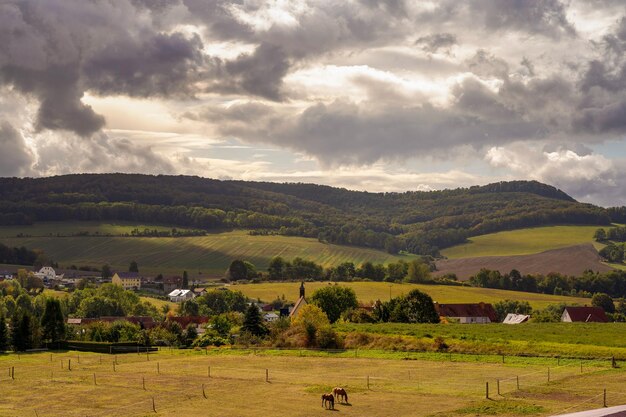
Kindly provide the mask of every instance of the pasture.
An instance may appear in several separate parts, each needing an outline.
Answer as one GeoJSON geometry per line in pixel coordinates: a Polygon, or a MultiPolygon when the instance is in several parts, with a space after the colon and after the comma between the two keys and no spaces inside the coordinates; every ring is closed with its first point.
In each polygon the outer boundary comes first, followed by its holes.
{"type": "Polygon", "coordinates": [[[382,347],[389,348],[414,345],[433,348],[436,338],[441,337],[449,347],[449,352],[462,352],[478,354],[489,354],[524,355],[599,358],[615,357],[621,359],[626,359],[626,323],[525,323],[518,325],[493,324],[485,325],[444,324],[413,324],[391,323],[369,324],[337,323],[334,328],[344,335],[354,331],[370,337],[351,336],[347,339],[357,340],[367,347],[382,347]]]}
{"type": "MultiPolygon", "coordinates": [[[[493,303],[506,299],[521,301],[528,301],[534,309],[544,308],[548,305],[561,303],[585,305],[590,303],[589,299],[585,298],[522,292],[494,289],[458,286],[375,282],[342,282],[337,284],[353,288],[360,302],[367,302],[379,300],[386,300],[409,292],[413,289],[418,289],[430,295],[434,301],[442,303],[457,303],[484,302],[493,303]]],[[[296,301],[299,295],[300,282],[281,282],[277,283],[244,284],[228,285],[229,289],[240,291],[250,298],[268,302],[283,296],[289,301],[296,301]]],[[[306,282],[305,287],[309,297],[316,289],[326,286],[335,284],[327,282],[306,282]]]]}
{"type": "Polygon", "coordinates": [[[506,256],[534,254],[549,250],[587,243],[592,243],[598,248],[604,246],[593,241],[593,234],[600,226],[594,225],[588,226],[571,225],[573,226],[552,226],[529,228],[494,233],[468,238],[469,242],[442,250],[441,254],[450,259],[492,256],[506,256]]]}
{"type": "Polygon", "coordinates": [[[548,362],[544,359],[503,363],[493,360],[443,355],[424,360],[417,354],[405,354],[404,360],[361,357],[362,352],[329,353],[302,351],[234,351],[224,349],[212,351],[162,351],[152,354],[103,355],[77,352],[16,354],[0,355],[0,385],[3,394],[0,400],[0,416],[164,416],[228,416],[254,417],[262,415],[319,416],[333,414],[351,416],[418,416],[447,417],[472,415],[539,416],[602,407],[603,389],[607,389],[607,405],[615,405],[626,401],[622,388],[626,375],[622,369],[610,369],[605,363],[585,362],[582,369],[579,361],[548,362]],[[349,395],[349,404],[336,404],[334,413],[321,408],[320,395],[335,386],[345,386],[349,395]],[[485,399],[487,382],[489,386],[489,399],[485,399]],[[9,375],[13,367],[14,379],[9,375]]]}
{"type": "MultiPolygon", "coordinates": [[[[0,227],[0,242],[8,246],[24,246],[30,249],[41,249],[62,267],[86,265],[99,267],[107,263],[115,269],[126,270],[132,260],[137,261],[141,272],[152,274],[181,274],[184,269],[195,279],[222,277],[233,259],[243,259],[251,262],[261,270],[266,269],[272,257],[281,256],[288,260],[298,257],[313,261],[327,267],[350,261],[358,265],[366,261],[377,263],[388,263],[400,259],[411,260],[413,256],[391,255],[383,251],[365,248],[321,243],[317,239],[281,236],[252,236],[242,230],[217,233],[196,237],[144,237],[66,236],[85,230],[113,233],[113,231],[127,233],[136,226],[91,223],[59,222],[16,227],[0,227]],[[26,237],[15,237],[22,232],[26,237]]],[[[139,226],[151,228],[155,226],[139,226]]]]}

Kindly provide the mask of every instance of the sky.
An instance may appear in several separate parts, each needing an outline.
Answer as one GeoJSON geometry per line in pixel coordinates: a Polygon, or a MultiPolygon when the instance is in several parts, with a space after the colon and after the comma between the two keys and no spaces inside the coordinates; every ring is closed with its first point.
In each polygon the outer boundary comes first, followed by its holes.
{"type": "Polygon", "coordinates": [[[439,1],[367,0],[318,1],[122,0],[0,0],[0,176],[34,177],[87,172],[119,172],[196,175],[209,178],[288,182],[309,182],[375,192],[456,188],[505,180],[530,179],[554,185],[579,200],[603,206],[626,205],[626,4],[621,0],[443,0],[439,1]]]}

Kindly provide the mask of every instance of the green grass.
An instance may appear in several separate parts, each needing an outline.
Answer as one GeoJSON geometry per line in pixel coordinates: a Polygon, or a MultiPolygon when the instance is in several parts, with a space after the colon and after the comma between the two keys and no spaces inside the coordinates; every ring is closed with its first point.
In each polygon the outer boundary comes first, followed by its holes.
{"type": "MultiPolygon", "coordinates": [[[[454,286],[415,284],[395,284],[375,282],[338,283],[354,289],[360,301],[365,302],[380,300],[384,300],[404,294],[416,288],[427,293],[436,301],[442,303],[450,303],[485,302],[494,303],[501,300],[507,299],[523,301],[528,301],[534,309],[540,309],[550,304],[564,303],[573,304],[589,304],[590,300],[586,298],[571,297],[482,288],[454,286]]],[[[300,283],[288,282],[284,283],[267,283],[230,285],[230,289],[242,291],[246,296],[254,299],[259,298],[263,301],[269,302],[284,295],[287,300],[295,301],[299,295],[299,289],[300,283]]],[[[304,285],[309,296],[317,289],[324,286],[331,285],[327,282],[308,282],[304,285]]]]}
{"type": "MultiPolygon", "coordinates": [[[[377,263],[387,263],[400,259],[411,260],[413,256],[394,256],[382,251],[364,248],[320,243],[317,239],[296,237],[276,236],[251,236],[245,231],[235,231],[211,234],[199,237],[161,238],[127,237],[52,237],[48,236],[15,238],[17,228],[0,227],[0,235],[13,236],[0,238],[0,242],[9,246],[24,246],[30,249],[41,249],[51,258],[62,266],[85,265],[99,267],[107,263],[115,269],[126,270],[132,260],[138,261],[141,273],[181,274],[186,269],[194,279],[205,277],[222,277],[233,259],[244,259],[253,263],[261,270],[265,270],[271,258],[275,256],[281,256],[288,260],[298,257],[314,261],[326,267],[349,261],[360,264],[366,261],[377,263]]],[[[59,222],[38,225],[27,234],[64,233],[86,229],[86,223],[59,222]]],[[[94,225],[92,230],[110,231],[116,228],[131,228],[135,226],[94,225]]]]}
{"type": "Polygon", "coordinates": [[[607,389],[609,406],[619,403],[626,373],[622,369],[608,370],[606,366],[589,366],[582,375],[575,366],[554,367],[551,371],[551,383],[546,382],[546,363],[505,364],[492,362],[375,359],[329,354],[322,356],[298,356],[298,350],[287,356],[280,352],[254,354],[250,351],[233,351],[219,349],[206,352],[165,350],[149,355],[116,355],[115,371],[112,356],[77,352],[41,353],[0,355],[0,384],[3,399],[0,403],[0,416],[71,416],[75,415],[174,416],[214,416],[233,415],[251,417],[260,415],[327,416],[329,412],[320,407],[320,395],[331,387],[344,386],[349,394],[349,404],[335,404],[337,414],[349,416],[411,416],[524,415],[547,416],[573,406],[575,411],[602,406],[600,401],[590,401],[607,389]],[[491,386],[490,401],[484,400],[485,382],[491,386]],[[6,371],[15,366],[15,380],[8,379],[6,371]],[[501,396],[496,393],[496,378],[500,379],[501,396]],[[519,377],[521,391],[516,390],[515,379],[519,377]],[[266,369],[270,379],[266,383],[266,369]],[[67,368],[71,359],[72,370],[67,368]]]}
{"type": "Polygon", "coordinates": [[[561,248],[586,243],[592,243],[598,247],[603,246],[593,241],[593,234],[600,226],[552,226],[522,229],[495,233],[473,237],[469,239],[469,243],[459,245],[443,250],[441,254],[451,259],[490,256],[502,256],[521,255],[538,253],[548,250],[561,248]]]}
{"type": "MultiPolygon", "coordinates": [[[[51,236],[71,236],[83,232],[87,232],[91,234],[109,235],[119,235],[130,234],[133,229],[138,229],[142,231],[146,229],[162,231],[171,231],[173,227],[160,225],[151,225],[139,224],[127,222],[104,223],[85,221],[77,221],[73,222],[41,222],[33,225],[5,226],[0,226],[0,238],[15,237],[21,235],[36,237],[51,236]]],[[[186,228],[176,227],[180,231],[189,230],[186,228]]]]}
{"type": "MultiPolygon", "coordinates": [[[[346,345],[352,348],[414,350],[426,351],[433,355],[439,344],[435,339],[441,337],[447,346],[447,350],[452,356],[449,360],[462,360],[463,355],[477,355],[475,361],[490,361],[493,355],[506,355],[509,362],[515,363],[529,355],[550,358],[583,358],[600,360],[607,364],[612,356],[621,361],[626,360],[626,335],[626,323],[527,323],[519,325],[506,325],[497,323],[486,325],[441,324],[435,325],[390,323],[372,324],[337,323],[335,328],[345,336],[346,345]]],[[[546,365],[553,367],[554,363],[546,365]]]]}

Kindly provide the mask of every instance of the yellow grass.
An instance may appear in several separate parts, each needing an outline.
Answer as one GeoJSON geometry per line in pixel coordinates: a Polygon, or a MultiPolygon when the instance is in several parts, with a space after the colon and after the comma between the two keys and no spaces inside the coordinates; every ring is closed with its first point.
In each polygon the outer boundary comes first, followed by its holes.
{"type": "Polygon", "coordinates": [[[494,233],[470,238],[468,243],[442,250],[442,254],[450,259],[489,256],[504,256],[534,254],[548,250],[555,249],[586,243],[596,243],[593,239],[593,234],[600,226],[553,226],[530,228],[494,233]]]}
{"type": "Polygon", "coordinates": [[[114,372],[112,356],[74,352],[0,356],[0,416],[185,416],[325,416],[329,413],[321,407],[320,395],[336,386],[344,386],[349,394],[349,404],[336,404],[336,412],[348,416],[437,416],[477,415],[495,407],[500,415],[550,415],[570,407],[575,411],[602,406],[602,388],[607,387],[609,406],[625,400],[622,388],[626,377],[624,371],[588,366],[581,375],[576,361],[551,369],[551,383],[547,383],[547,370],[544,364],[515,364],[422,360],[407,361],[383,359],[369,359],[333,356],[309,357],[219,353],[206,356],[201,352],[161,352],[149,356],[132,354],[118,355],[114,372]],[[490,384],[491,400],[484,400],[485,382],[490,384]],[[15,367],[15,381],[7,377],[9,367],[15,367]],[[497,395],[497,378],[501,379],[501,395],[497,395]],[[519,375],[521,392],[515,389],[519,375]],[[270,378],[266,382],[266,368],[270,378]]]}
{"type": "MultiPolygon", "coordinates": [[[[454,286],[411,284],[395,284],[375,282],[355,282],[351,283],[338,283],[354,289],[359,300],[365,302],[379,300],[384,300],[404,294],[416,288],[427,293],[436,301],[442,303],[449,303],[486,302],[492,303],[506,299],[528,301],[534,309],[540,309],[550,304],[562,303],[575,304],[589,304],[590,300],[585,298],[560,296],[512,291],[492,289],[454,286]]],[[[298,298],[300,282],[280,283],[245,284],[231,285],[229,289],[242,291],[248,297],[268,302],[284,295],[287,300],[294,301],[298,298]]],[[[306,282],[305,287],[309,296],[318,288],[334,284],[326,282],[306,282]]]]}

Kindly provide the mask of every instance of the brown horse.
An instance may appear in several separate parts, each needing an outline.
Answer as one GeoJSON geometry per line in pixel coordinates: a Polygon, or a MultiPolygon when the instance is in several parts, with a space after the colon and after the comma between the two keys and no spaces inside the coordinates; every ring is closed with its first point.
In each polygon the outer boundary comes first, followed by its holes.
{"type": "Polygon", "coordinates": [[[321,398],[322,400],[322,407],[333,409],[334,409],[334,398],[333,394],[328,393],[330,394],[322,394],[321,398]]]}
{"type": "Polygon", "coordinates": [[[333,389],[333,395],[336,397],[337,401],[342,402],[348,403],[348,397],[347,393],[345,389],[340,387],[337,387],[333,389]]]}

